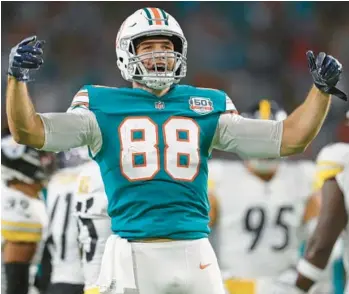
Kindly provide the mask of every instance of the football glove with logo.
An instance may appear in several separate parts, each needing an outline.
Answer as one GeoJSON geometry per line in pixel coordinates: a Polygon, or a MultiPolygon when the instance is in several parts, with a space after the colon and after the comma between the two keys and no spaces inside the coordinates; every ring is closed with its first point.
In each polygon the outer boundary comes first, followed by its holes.
{"type": "Polygon", "coordinates": [[[8,74],[14,77],[19,81],[23,81],[25,82],[29,81],[29,70],[38,70],[43,63],[42,56],[43,52],[42,48],[45,41],[37,40],[37,36],[32,36],[23,40],[10,50],[8,74]]]}
{"type": "Polygon", "coordinates": [[[342,66],[340,62],[335,58],[321,51],[315,59],[314,53],[311,51],[307,51],[306,56],[307,56],[308,64],[314,83],[318,89],[327,94],[332,94],[345,101],[347,101],[347,95],[343,92],[339,90],[336,86],[340,78],[342,71],[342,66]]]}

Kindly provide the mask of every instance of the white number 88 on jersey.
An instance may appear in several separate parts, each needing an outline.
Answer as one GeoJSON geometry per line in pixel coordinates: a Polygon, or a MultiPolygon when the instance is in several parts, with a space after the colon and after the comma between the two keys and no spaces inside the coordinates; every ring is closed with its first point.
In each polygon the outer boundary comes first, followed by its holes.
{"type": "Polygon", "coordinates": [[[172,117],[165,122],[160,130],[157,124],[148,117],[130,117],[125,119],[120,125],[119,130],[119,138],[121,146],[120,162],[122,174],[130,181],[149,180],[153,178],[160,170],[160,163],[163,159],[165,172],[171,177],[176,180],[187,181],[193,181],[198,174],[200,162],[199,144],[200,138],[200,130],[198,124],[193,120],[189,118],[179,117],[172,117]],[[159,131],[163,131],[162,132],[164,140],[164,150],[159,149],[159,131]]]}

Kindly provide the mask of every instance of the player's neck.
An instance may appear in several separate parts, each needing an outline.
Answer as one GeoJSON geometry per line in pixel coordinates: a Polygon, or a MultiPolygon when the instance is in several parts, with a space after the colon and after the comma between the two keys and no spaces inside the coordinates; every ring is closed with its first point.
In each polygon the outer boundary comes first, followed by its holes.
{"type": "Polygon", "coordinates": [[[256,176],[263,180],[263,181],[268,182],[272,180],[275,175],[275,172],[271,173],[263,174],[260,174],[256,173],[256,176]]]}
{"type": "Polygon", "coordinates": [[[276,173],[276,169],[267,173],[262,173],[257,171],[253,169],[247,165],[247,169],[254,175],[262,180],[262,181],[267,182],[271,181],[275,175],[276,173]]]}
{"type": "Polygon", "coordinates": [[[9,183],[9,188],[19,191],[28,196],[33,198],[37,198],[39,193],[41,189],[41,185],[37,184],[27,184],[22,182],[16,181],[9,183]]]}
{"type": "Polygon", "coordinates": [[[134,81],[132,85],[134,89],[135,88],[142,89],[150,93],[159,97],[161,97],[165,95],[170,89],[170,87],[164,89],[158,90],[152,89],[142,84],[135,82],[134,81]]]}

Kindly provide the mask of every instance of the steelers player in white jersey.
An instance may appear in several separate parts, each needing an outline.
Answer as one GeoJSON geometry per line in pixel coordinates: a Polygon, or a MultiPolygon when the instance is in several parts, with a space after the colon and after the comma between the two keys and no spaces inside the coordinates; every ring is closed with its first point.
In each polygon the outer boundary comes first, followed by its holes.
{"type": "MultiPolygon", "coordinates": [[[[218,256],[227,292],[233,294],[266,294],[274,280],[279,278],[287,282],[295,278],[295,271],[290,269],[297,261],[300,243],[307,230],[318,213],[319,205],[318,198],[313,193],[313,180],[315,172],[315,165],[309,161],[292,162],[284,160],[266,160],[253,160],[226,162],[228,161],[212,161],[210,167],[210,177],[214,184],[211,189],[211,199],[215,200],[211,208],[211,215],[216,218],[215,228],[218,239],[218,256]]],[[[253,107],[246,116],[255,118],[281,120],[287,116],[286,112],[279,107],[274,101],[263,100],[253,107]]]]}
{"type": "Polygon", "coordinates": [[[98,164],[91,160],[80,167],[81,171],[77,181],[77,185],[75,210],[75,214],[77,218],[79,227],[79,241],[82,252],[82,261],[85,289],[85,294],[94,294],[98,293],[97,281],[100,271],[104,249],[107,239],[112,233],[110,222],[110,218],[107,213],[107,208],[108,202],[98,164]]]}
{"type": "Polygon", "coordinates": [[[52,270],[50,284],[46,293],[49,294],[57,294],[61,293],[68,294],[83,294],[84,280],[82,268],[80,248],[78,240],[78,224],[74,215],[76,200],[76,188],[78,177],[81,171],[81,167],[85,162],[85,158],[88,157],[86,148],[76,148],[58,155],[58,164],[60,168],[52,177],[47,188],[47,208],[49,216],[49,232],[47,242],[46,241],[51,257],[51,264],[52,270]]]}
{"type": "Polygon", "coordinates": [[[339,142],[329,144],[322,148],[319,153],[316,160],[316,174],[318,187],[316,188],[321,188],[325,181],[332,178],[342,171],[343,167],[343,156],[348,152],[349,146],[349,110],[346,114],[346,119],[342,125],[346,128],[346,132],[342,132],[348,136],[346,137],[339,137],[339,142]]]}
{"type": "MultiPolygon", "coordinates": [[[[30,287],[30,268],[35,255],[44,230],[47,224],[47,217],[44,204],[40,199],[40,192],[46,181],[45,165],[42,159],[48,154],[26,146],[17,144],[5,129],[2,134],[1,145],[1,175],[2,179],[1,192],[1,231],[4,244],[3,245],[2,260],[4,264],[5,274],[6,279],[1,281],[6,285],[6,294],[27,294],[30,287]]],[[[44,161],[49,164],[48,160],[44,161]]]]}
{"type": "MultiPolygon", "coordinates": [[[[318,169],[318,174],[321,178],[323,182],[322,191],[322,206],[317,225],[314,231],[307,247],[304,259],[300,260],[297,267],[299,274],[296,282],[298,293],[306,293],[313,284],[322,278],[323,274],[323,270],[328,262],[330,254],[337,239],[341,236],[344,242],[344,264],[346,271],[346,279],[347,283],[345,291],[345,294],[349,293],[349,229],[348,221],[349,211],[349,143],[342,142],[329,145],[323,148],[319,154],[317,161],[318,169]]],[[[349,128],[349,110],[347,113],[346,127],[349,128]]]]}

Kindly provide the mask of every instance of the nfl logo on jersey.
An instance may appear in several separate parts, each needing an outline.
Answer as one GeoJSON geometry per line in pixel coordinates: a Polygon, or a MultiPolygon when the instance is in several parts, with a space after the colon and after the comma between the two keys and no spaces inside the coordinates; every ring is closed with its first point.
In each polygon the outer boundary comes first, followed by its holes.
{"type": "Polygon", "coordinates": [[[165,106],[164,102],[160,101],[156,102],[155,103],[155,108],[161,110],[165,108],[165,106]]]}
{"type": "Polygon", "coordinates": [[[190,107],[190,109],[199,114],[204,115],[209,113],[213,111],[213,104],[210,98],[196,97],[191,97],[189,101],[190,107]]]}

